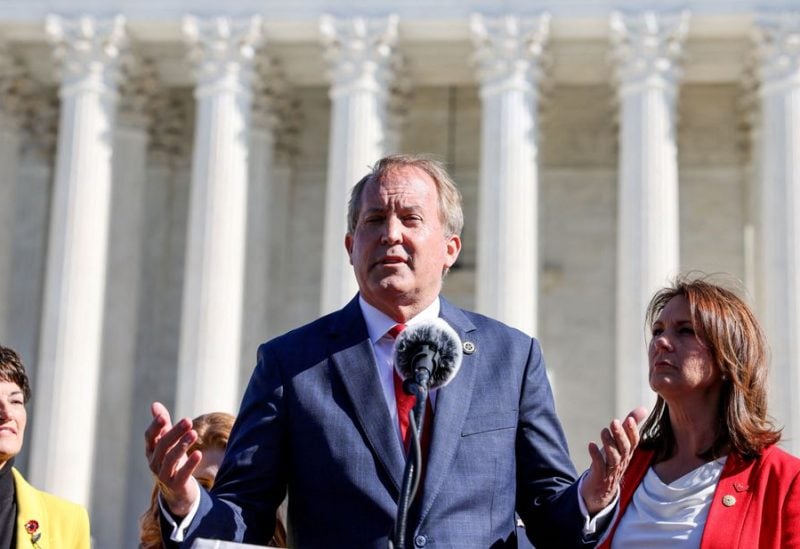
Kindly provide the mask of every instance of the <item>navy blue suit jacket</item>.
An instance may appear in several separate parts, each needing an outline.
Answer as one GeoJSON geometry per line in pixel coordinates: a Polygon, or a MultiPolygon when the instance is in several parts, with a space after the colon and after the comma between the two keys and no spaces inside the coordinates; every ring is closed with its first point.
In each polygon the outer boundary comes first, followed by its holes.
{"type": "MultiPolygon", "coordinates": [[[[189,540],[198,537],[266,544],[273,533],[275,511],[287,492],[290,547],[371,547],[385,549],[393,527],[404,467],[404,455],[384,398],[373,351],[357,298],[342,309],[262,345],[213,492],[203,492],[199,509],[189,529],[189,540]]],[[[417,547],[516,547],[515,510],[525,522],[527,535],[537,547],[582,547],[594,540],[583,540],[575,473],[556,413],[538,341],[492,319],[456,308],[442,298],[440,314],[463,340],[474,343],[474,353],[465,354],[461,369],[451,383],[438,391],[424,487],[411,512],[407,539],[417,547]]]]}

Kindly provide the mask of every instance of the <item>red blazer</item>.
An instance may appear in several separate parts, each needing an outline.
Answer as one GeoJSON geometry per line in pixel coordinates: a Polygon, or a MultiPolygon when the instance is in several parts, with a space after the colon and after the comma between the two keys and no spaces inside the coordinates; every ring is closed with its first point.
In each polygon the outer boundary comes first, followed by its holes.
{"type": "MultiPolygon", "coordinates": [[[[756,460],[746,461],[736,454],[730,454],[723,468],[711,505],[703,532],[700,549],[727,549],[731,548],[754,549],[781,549],[800,548],[800,460],[777,447],[769,446],[756,460]]],[[[620,509],[608,535],[597,548],[609,549],[619,522],[632,498],[633,494],[645,475],[653,459],[653,451],[637,449],[622,480],[619,504],[620,509]]]]}

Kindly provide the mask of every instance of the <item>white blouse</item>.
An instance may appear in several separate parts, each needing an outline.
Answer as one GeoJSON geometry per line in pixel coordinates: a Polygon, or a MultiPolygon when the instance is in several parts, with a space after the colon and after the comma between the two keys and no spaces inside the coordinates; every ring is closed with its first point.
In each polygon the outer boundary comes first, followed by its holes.
{"type": "Polygon", "coordinates": [[[699,548],[705,523],[711,503],[726,457],[705,464],[690,472],[669,484],[662,482],[651,466],[636,490],[618,526],[611,545],[613,549],[636,548],[699,548]]]}

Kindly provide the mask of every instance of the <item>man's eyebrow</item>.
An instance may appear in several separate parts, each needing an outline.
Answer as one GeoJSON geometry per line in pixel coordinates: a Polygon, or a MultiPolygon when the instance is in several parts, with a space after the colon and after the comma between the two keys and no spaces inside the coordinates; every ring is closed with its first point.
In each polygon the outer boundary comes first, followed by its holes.
{"type": "Polygon", "coordinates": [[[423,211],[424,207],[420,204],[414,203],[410,203],[408,204],[398,204],[397,211],[406,212],[412,212],[423,211]]]}
{"type": "MultiPolygon", "coordinates": [[[[411,204],[407,205],[400,205],[395,209],[400,212],[418,212],[424,210],[423,206],[419,204],[411,204]]],[[[386,207],[370,207],[362,210],[361,215],[366,215],[384,213],[390,209],[386,207]]]]}

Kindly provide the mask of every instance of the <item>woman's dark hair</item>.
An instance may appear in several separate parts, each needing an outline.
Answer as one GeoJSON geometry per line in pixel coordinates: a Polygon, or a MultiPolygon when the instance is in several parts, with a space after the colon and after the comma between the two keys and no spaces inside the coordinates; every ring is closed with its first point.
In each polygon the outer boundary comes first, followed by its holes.
{"type": "Polygon", "coordinates": [[[18,385],[23,393],[24,402],[27,404],[31,396],[31,390],[27,374],[21,358],[13,349],[0,345],[0,381],[12,382],[18,385]]]}
{"type": "MultiPolygon", "coordinates": [[[[659,290],[651,300],[646,313],[647,325],[651,326],[668,303],[676,296],[684,296],[688,302],[692,324],[696,334],[703,334],[713,360],[723,378],[723,387],[719,404],[717,433],[713,445],[699,456],[708,459],[719,457],[729,448],[747,459],[756,458],[764,448],[779,441],[782,433],[772,422],[767,413],[768,348],[763,331],[749,307],[733,292],[709,281],[707,277],[692,277],[685,275],[678,278],[672,286],[659,290]]],[[[642,447],[654,450],[658,461],[668,458],[675,451],[675,438],[670,424],[668,404],[659,395],[653,410],[642,426],[642,447]]]]}

